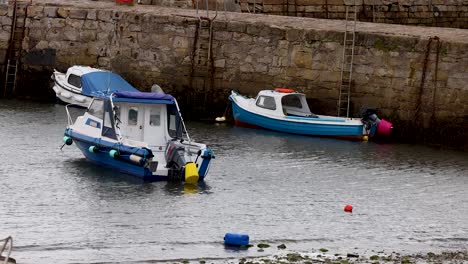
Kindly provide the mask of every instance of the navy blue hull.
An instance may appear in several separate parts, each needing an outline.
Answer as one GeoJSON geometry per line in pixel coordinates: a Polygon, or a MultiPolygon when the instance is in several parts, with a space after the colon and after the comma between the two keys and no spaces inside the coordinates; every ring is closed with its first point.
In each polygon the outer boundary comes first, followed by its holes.
{"type": "Polygon", "coordinates": [[[96,164],[101,166],[110,168],[117,171],[135,176],[145,181],[163,181],[168,179],[168,176],[158,175],[153,175],[149,169],[140,164],[133,162],[129,159],[129,154],[140,154],[140,156],[150,155],[149,150],[143,149],[139,149],[123,146],[119,146],[114,143],[92,138],[72,131],[67,129],[64,135],[71,137],[73,141],[81,151],[86,158],[96,164]],[[114,158],[109,154],[110,150],[119,149],[119,157],[114,158]],[[95,146],[98,150],[94,152],[89,151],[90,146],[95,146]]]}

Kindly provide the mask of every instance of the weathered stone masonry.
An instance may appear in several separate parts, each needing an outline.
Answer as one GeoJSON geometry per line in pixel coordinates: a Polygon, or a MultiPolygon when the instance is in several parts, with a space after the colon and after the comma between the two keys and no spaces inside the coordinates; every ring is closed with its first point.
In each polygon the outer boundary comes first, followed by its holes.
{"type": "MultiPolygon", "coordinates": [[[[345,19],[346,6],[357,5],[358,21],[412,25],[420,25],[459,28],[468,28],[468,0],[209,0],[209,7],[212,11],[216,9],[222,10],[261,14],[267,14],[306,17],[336,19],[345,19]]],[[[206,0],[141,0],[141,4],[147,4],[185,8],[194,8],[197,1],[199,8],[204,9],[206,0]]],[[[98,0],[101,1],[114,1],[112,0],[98,0]]]]}
{"type": "MultiPolygon", "coordinates": [[[[55,54],[53,66],[25,60],[24,68],[28,72],[50,72],[53,67],[63,70],[71,65],[80,64],[110,69],[122,75],[136,86],[148,90],[153,83],[159,83],[166,91],[184,99],[187,94],[208,93],[216,109],[224,109],[228,92],[233,88],[254,96],[258,90],[279,87],[291,87],[305,93],[313,104],[312,109],[320,113],[334,114],[336,110],[344,21],[228,13],[220,13],[213,24],[214,30],[212,50],[214,65],[214,87],[205,88],[197,78],[190,82],[193,46],[198,20],[194,11],[151,6],[117,7],[111,3],[102,2],[91,5],[59,5],[44,1],[28,8],[27,33],[23,43],[26,58],[31,54],[35,54],[36,61],[43,62],[51,59],[37,59],[39,54],[55,54]]],[[[431,28],[365,23],[358,23],[355,63],[354,83],[352,91],[353,114],[357,115],[361,106],[371,106],[379,108],[381,116],[404,120],[414,120],[421,127],[427,127],[434,121],[466,125],[468,114],[468,31],[459,29],[431,28]]],[[[5,9],[1,9],[2,31],[0,35],[0,48],[5,50],[10,20],[5,9]]],[[[461,132],[466,138],[466,130],[461,132]]]]}

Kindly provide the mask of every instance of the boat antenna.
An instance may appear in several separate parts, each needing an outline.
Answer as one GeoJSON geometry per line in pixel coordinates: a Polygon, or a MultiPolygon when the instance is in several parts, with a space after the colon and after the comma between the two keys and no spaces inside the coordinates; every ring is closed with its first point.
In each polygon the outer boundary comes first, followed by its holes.
{"type": "Polygon", "coordinates": [[[190,157],[190,161],[192,162],[191,151],[190,152],[191,140],[189,134],[187,130],[181,114],[181,112],[176,99],[174,97],[174,100],[179,116],[180,117],[183,128],[183,129],[186,133],[189,144],[188,149],[188,153],[190,157]]]}

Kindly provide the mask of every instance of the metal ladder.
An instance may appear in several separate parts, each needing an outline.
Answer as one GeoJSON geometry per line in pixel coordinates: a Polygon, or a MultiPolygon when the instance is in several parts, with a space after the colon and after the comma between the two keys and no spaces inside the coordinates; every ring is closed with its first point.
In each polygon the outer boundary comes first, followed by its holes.
{"type": "Polygon", "coordinates": [[[194,105],[195,109],[205,110],[208,99],[209,90],[211,90],[214,84],[214,69],[212,53],[213,31],[213,22],[216,18],[218,14],[217,5],[215,15],[211,18],[209,13],[208,0],[206,0],[206,16],[201,16],[199,12],[198,1],[197,2],[196,10],[198,19],[198,25],[196,31],[192,64],[190,85],[194,91],[194,99],[199,102],[201,101],[204,103],[194,105]]]}
{"type": "Polygon", "coordinates": [[[31,4],[30,0],[24,7],[19,5],[19,1],[15,0],[13,3],[13,13],[12,22],[9,45],[4,65],[5,73],[3,97],[9,96],[15,93],[17,81],[17,77],[20,61],[22,49],[22,42],[24,38],[26,20],[27,14],[27,7],[31,4]]]}
{"type": "Polygon", "coordinates": [[[343,53],[341,70],[340,85],[337,114],[339,116],[344,116],[349,117],[350,105],[350,97],[352,78],[352,74],[354,58],[355,40],[356,32],[357,11],[357,7],[354,2],[351,12],[349,6],[346,6],[346,11],[345,30],[343,46],[343,53]]]}

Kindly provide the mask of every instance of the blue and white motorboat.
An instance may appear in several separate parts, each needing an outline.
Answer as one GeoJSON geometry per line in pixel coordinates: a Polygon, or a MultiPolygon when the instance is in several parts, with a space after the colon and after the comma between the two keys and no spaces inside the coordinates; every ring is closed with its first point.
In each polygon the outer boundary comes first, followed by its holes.
{"type": "Polygon", "coordinates": [[[82,86],[82,91],[93,97],[85,113],[77,117],[74,123],[67,104],[68,125],[65,130],[64,145],[75,144],[88,160],[102,166],[139,177],[146,181],[184,181],[188,183],[195,183],[204,180],[209,170],[211,161],[214,157],[212,150],[204,144],[193,142],[189,136],[182,118],[176,99],[169,94],[141,92],[134,88],[119,76],[108,72],[92,72],[81,76],[82,86]],[[124,91],[120,91],[117,87],[124,87],[124,91]]]}
{"type": "Polygon", "coordinates": [[[295,92],[291,89],[285,88],[278,88],[274,90],[263,90],[259,92],[256,98],[249,98],[242,95],[235,91],[232,91],[229,99],[232,103],[232,110],[235,124],[239,126],[267,129],[277,131],[303,135],[340,138],[353,139],[366,139],[377,134],[384,136],[388,136],[392,129],[392,124],[384,120],[379,119],[373,110],[369,110],[364,113],[362,118],[351,118],[317,115],[311,112],[304,94],[295,92]]]}

